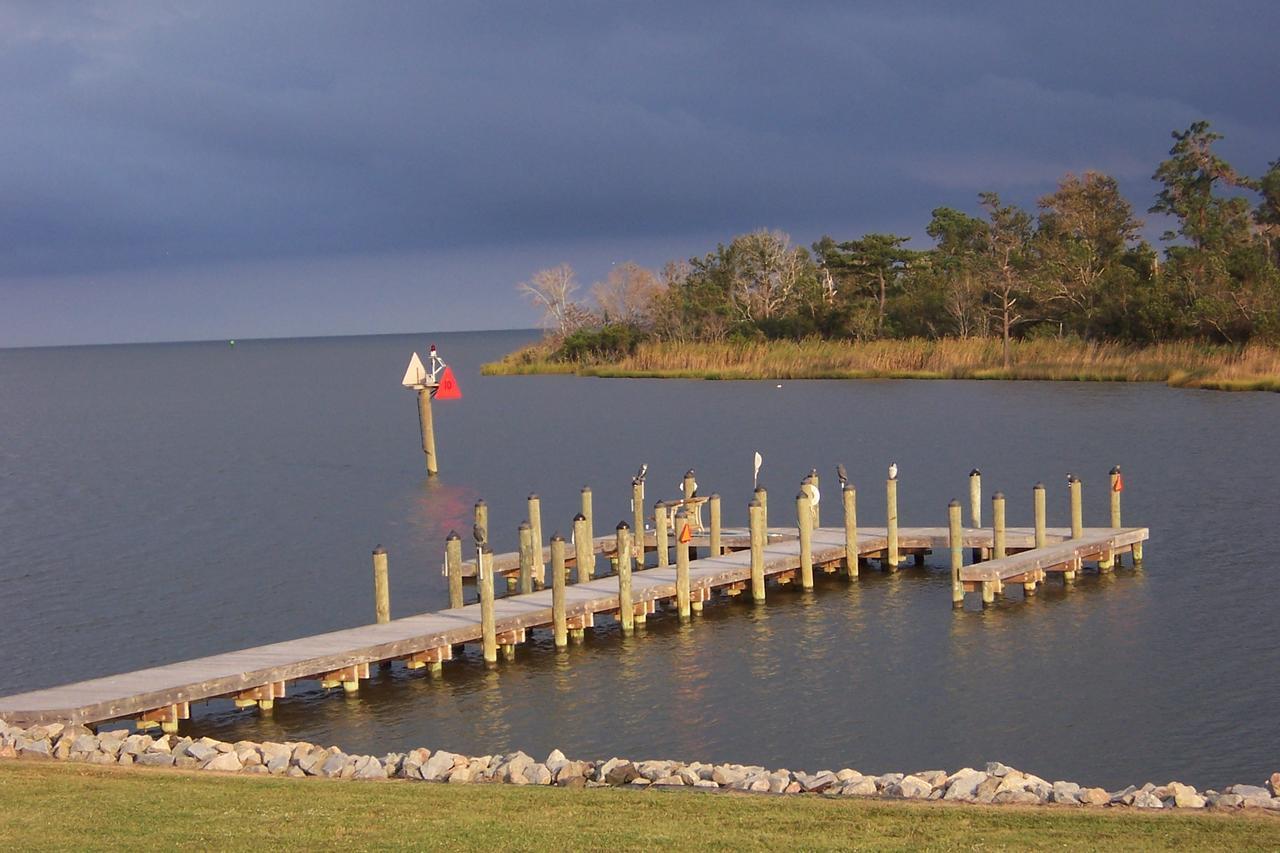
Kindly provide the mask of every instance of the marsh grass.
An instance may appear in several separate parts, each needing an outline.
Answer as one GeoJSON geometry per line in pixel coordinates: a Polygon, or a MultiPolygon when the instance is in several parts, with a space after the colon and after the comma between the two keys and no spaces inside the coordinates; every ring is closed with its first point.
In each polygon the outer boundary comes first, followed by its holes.
{"type": "Polygon", "coordinates": [[[568,363],[552,361],[553,346],[540,341],[483,368],[485,374],[575,373],[589,376],[724,379],[855,379],[876,378],[1166,382],[1172,386],[1221,390],[1255,390],[1280,391],[1280,348],[1252,345],[1241,348],[1190,342],[1166,343],[1143,347],[1123,344],[1044,339],[1013,342],[1009,368],[1003,366],[1000,341],[993,339],[909,339],[863,342],[809,340],[750,343],[643,343],[631,357],[611,362],[568,363]]]}

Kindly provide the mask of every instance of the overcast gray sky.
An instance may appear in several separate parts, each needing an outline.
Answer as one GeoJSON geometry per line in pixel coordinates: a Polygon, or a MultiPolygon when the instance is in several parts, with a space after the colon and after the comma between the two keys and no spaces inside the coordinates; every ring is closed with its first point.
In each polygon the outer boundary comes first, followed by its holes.
{"type": "Polygon", "coordinates": [[[944,204],[976,212],[976,194],[986,189],[1029,206],[1068,170],[1100,169],[1115,175],[1140,211],[1156,192],[1150,175],[1171,144],[1169,133],[1203,117],[1227,137],[1220,150],[1238,168],[1255,176],[1280,155],[1280,2],[1144,0],[1060,3],[501,3],[351,2],[68,3],[8,1],[0,14],[0,346],[526,327],[537,319],[513,288],[536,269],[568,260],[586,285],[623,259],[650,265],[705,252],[737,233],[759,227],[781,228],[801,242],[890,230],[922,237],[931,209],[944,204]]]}

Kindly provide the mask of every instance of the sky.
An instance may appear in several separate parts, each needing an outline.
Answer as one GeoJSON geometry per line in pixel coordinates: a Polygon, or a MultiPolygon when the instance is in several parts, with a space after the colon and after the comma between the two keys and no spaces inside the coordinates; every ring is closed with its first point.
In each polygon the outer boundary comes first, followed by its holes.
{"type": "Polygon", "coordinates": [[[1068,171],[1109,172],[1144,215],[1157,189],[1150,176],[1171,145],[1170,133],[1205,118],[1224,136],[1219,152],[1241,171],[1256,176],[1280,156],[1280,3],[1165,0],[1030,2],[594,2],[82,2],[0,0],[0,347],[532,327],[539,317],[514,288],[536,270],[568,261],[586,289],[623,260],[652,266],[705,253],[739,233],[759,228],[783,229],[799,244],[878,231],[910,234],[923,247],[931,209],[945,205],[975,213],[982,190],[1030,207],[1068,171]]]}

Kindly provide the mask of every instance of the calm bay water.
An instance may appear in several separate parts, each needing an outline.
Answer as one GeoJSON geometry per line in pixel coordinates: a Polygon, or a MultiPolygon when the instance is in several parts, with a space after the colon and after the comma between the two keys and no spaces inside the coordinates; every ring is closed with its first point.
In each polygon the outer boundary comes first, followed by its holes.
{"type": "MultiPolygon", "coordinates": [[[[702,490],[723,495],[727,524],[744,524],[753,450],[765,454],[762,483],[788,500],[812,466],[830,483],[835,462],[849,467],[864,524],[884,523],[883,470],[898,461],[902,524],[944,525],[947,500],[965,495],[969,468],[982,468],[986,489],[1008,494],[1010,524],[1030,524],[1032,484],[1047,483],[1051,524],[1066,524],[1066,472],[1085,478],[1086,525],[1106,523],[1106,470],[1120,462],[1126,474],[1125,521],[1152,529],[1143,569],[1083,578],[1069,594],[1054,580],[1032,601],[1009,600],[986,612],[952,613],[944,557],[890,576],[866,571],[858,584],[820,580],[816,592],[777,591],[762,610],[738,603],[714,606],[688,627],[664,616],[626,640],[605,620],[585,644],[558,655],[542,631],[514,662],[487,672],[472,649],[437,681],[398,669],[377,675],[353,698],[300,688],[267,719],[218,701],[195,708],[189,730],[224,738],[303,739],[376,753],[422,745],[478,754],[500,751],[737,761],[802,769],[851,766],[867,772],[958,767],[996,758],[1043,776],[1111,786],[1176,778],[1200,786],[1257,781],[1280,766],[1274,718],[1280,703],[1280,567],[1270,535],[1280,517],[1280,395],[1215,393],[1142,385],[969,382],[705,382],[478,376],[479,365],[530,339],[530,332],[507,332],[0,351],[0,695],[364,623],[373,620],[369,551],[379,543],[389,549],[394,617],[446,606],[440,559],[449,530],[469,531],[474,500],[488,500],[495,546],[511,551],[528,492],[541,493],[545,532],[569,531],[582,484],[593,485],[598,531],[627,516],[630,473],[648,461],[648,500],[674,495],[683,470],[696,466],[702,490]],[[434,341],[455,368],[465,399],[435,407],[442,476],[425,479],[413,395],[397,385],[410,352],[434,341]]],[[[831,524],[840,510],[829,499],[823,517],[831,524]]]]}

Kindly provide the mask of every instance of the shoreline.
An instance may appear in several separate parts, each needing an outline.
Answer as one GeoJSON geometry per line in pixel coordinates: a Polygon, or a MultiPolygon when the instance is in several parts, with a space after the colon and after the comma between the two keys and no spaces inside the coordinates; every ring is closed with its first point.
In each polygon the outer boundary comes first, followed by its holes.
{"type": "Polygon", "coordinates": [[[619,358],[571,362],[554,360],[555,348],[551,341],[536,342],[482,366],[482,375],[571,375],[595,377],[722,380],[883,379],[1115,382],[1160,382],[1171,387],[1207,390],[1280,392],[1280,348],[1252,345],[1241,348],[1185,343],[1135,347],[1117,344],[1048,340],[1014,342],[1009,368],[1003,366],[999,340],[921,339],[856,343],[812,340],[753,343],[642,343],[632,354],[619,358]]]}
{"type": "Polygon", "coordinates": [[[934,770],[867,775],[851,768],[807,772],[748,765],[617,758],[585,760],[570,759],[555,749],[541,762],[523,752],[478,756],[421,748],[381,756],[348,754],[335,746],[325,747],[305,742],[229,742],[164,734],[156,737],[123,729],[94,732],[82,726],[56,724],[18,728],[0,722],[0,759],[59,761],[108,766],[144,766],[250,775],[348,780],[395,780],[461,784],[495,784],[570,788],[693,789],[726,792],[888,800],[939,801],[965,804],[1113,808],[1144,810],[1193,810],[1234,811],[1258,809],[1280,814],[1280,771],[1260,785],[1237,784],[1202,791],[1180,783],[1130,785],[1114,792],[1069,781],[1050,781],[997,762],[988,762],[982,769],[934,770]]]}

